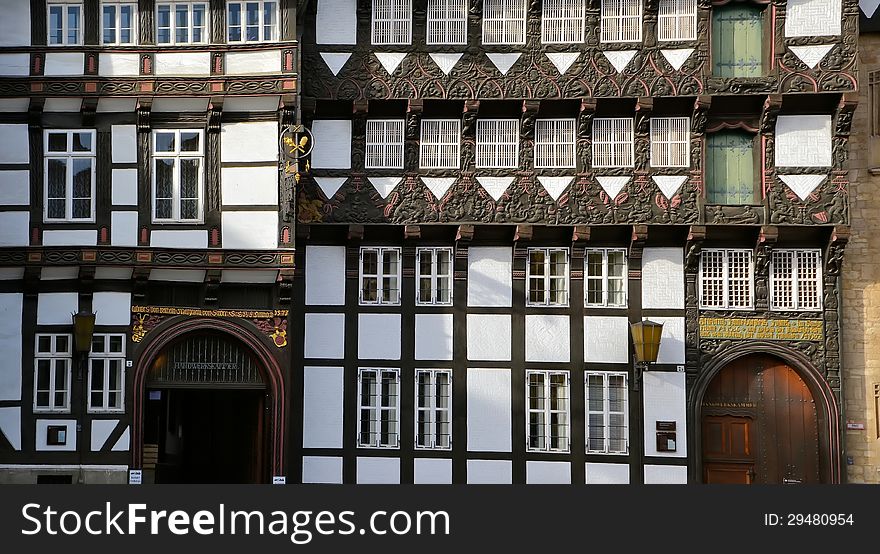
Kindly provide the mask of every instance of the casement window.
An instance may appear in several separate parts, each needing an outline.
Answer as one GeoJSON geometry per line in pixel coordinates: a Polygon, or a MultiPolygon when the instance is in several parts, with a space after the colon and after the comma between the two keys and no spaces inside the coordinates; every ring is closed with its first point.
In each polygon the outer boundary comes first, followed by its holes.
{"type": "Polygon", "coordinates": [[[153,221],[158,223],[169,222],[198,222],[202,220],[202,203],[204,182],[204,131],[196,129],[182,130],[154,130],[152,143],[153,171],[152,179],[153,203],[153,221]]]}
{"type": "Polygon", "coordinates": [[[44,222],[56,222],[94,221],[95,213],[94,199],[95,179],[95,130],[45,130],[44,135],[44,191],[45,195],[44,212],[44,222]]]}
{"type": "Polygon", "coordinates": [[[527,277],[528,289],[527,304],[531,306],[568,306],[569,253],[567,248],[529,248],[528,253],[528,267],[527,277]]]}
{"type": "Polygon", "coordinates": [[[125,3],[103,2],[101,6],[102,44],[107,45],[132,45],[137,44],[137,19],[138,7],[137,3],[125,3]]]}
{"type": "Polygon", "coordinates": [[[754,145],[754,135],[739,131],[722,131],[708,134],[706,138],[706,202],[710,204],[722,204],[733,205],[754,204],[756,200],[754,145]]]}
{"type": "Polygon", "coordinates": [[[366,125],[366,144],[365,167],[369,169],[376,168],[387,168],[402,169],[404,165],[404,120],[367,120],[366,125]]]}
{"type": "Polygon", "coordinates": [[[586,425],[586,449],[588,453],[628,454],[628,407],[627,374],[620,372],[587,372],[585,376],[585,398],[587,420],[586,425]]]}
{"type": "Polygon", "coordinates": [[[585,289],[585,307],[625,307],[627,303],[627,272],[626,251],[622,249],[603,249],[588,249],[585,253],[584,285],[585,289]]]}
{"type": "Polygon", "coordinates": [[[817,249],[800,250],[790,249],[774,249],[771,254],[770,275],[770,310],[791,310],[814,311],[821,310],[821,251],[817,249]]]}
{"type": "Polygon", "coordinates": [[[703,249],[701,253],[699,279],[700,301],[700,307],[706,309],[753,309],[753,252],[748,249],[703,249]]]}
{"type": "Polygon", "coordinates": [[[426,44],[431,45],[454,44],[467,44],[467,27],[469,4],[467,0],[428,0],[427,11],[427,29],[426,44]]]}
{"type": "Polygon", "coordinates": [[[690,163],[689,153],[690,121],[689,117],[670,117],[666,118],[650,118],[651,167],[689,167],[690,163]]]}
{"type": "Polygon", "coordinates": [[[542,43],[550,44],[555,43],[577,43],[584,42],[585,24],[586,0],[544,0],[542,7],[542,19],[541,23],[542,43]]]}
{"type": "Polygon", "coordinates": [[[359,387],[358,394],[359,415],[358,420],[358,446],[365,448],[397,448],[399,443],[399,388],[400,382],[398,369],[359,369],[358,376],[359,387]]]}
{"type": "Polygon", "coordinates": [[[416,304],[421,305],[452,305],[452,271],[453,249],[446,247],[438,247],[436,248],[418,248],[416,252],[417,264],[417,293],[416,304]]]}
{"type": "Polygon", "coordinates": [[[633,118],[594,118],[592,128],[592,166],[605,168],[618,167],[633,167],[634,151],[633,118]]]}
{"type": "Polygon", "coordinates": [[[82,3],[62,2],[49,2],[47,6],[48,28],[48,45],[78,45],[83,43],[83,8],[82,3]]]}
{"type": "Polygon", "coordinates": [[[88,394],[88,412],[122,412],[124,408],[125,370],[125,334],[95,334],[93,338],[91,352],[89,356],[88,394]]]}
{"type": "Polygon", "coordinates": [[[601,0],[600,13],[600,42],[642,42],[642,0],[601,0]]]}
{"type": "Polygon", "coordinates": [[[478,119],[477,124],[476,151],[476,167],[481,168],[518,168],[519,132],[519,121],[515,119],[478,119]]]}
{"type": "Polygon", "coordinates": [[[526,18],[526,0],[483,0],[483,13],[482,40],[483,44],[525,44],[526,18]]]}
{"type": "Polygon", "coordinates": [[[411,0],[372,0],[372,45],[411,44],[412,15],[412,7],[411,0]]]}
{"type": "Polygon", "coordinates": [[[420,449],[430,449],[447,450],[451,448],[451,414],[452,372],[447,369],[417,369],[415,377],[415,395],[417,400],[415,426],[415,448],[420,449]]]}
{"type": "Polygon", "coordinates": [[[245,2],[227,2],[227,19],[228,43],[267,42],[279,40],[278,23],[279,19],[278,10],[278,1],[249,1],[245,2]]]}
{"type": "Polygon", "coordinates": [[[71,368],[72,360],[72,337],[68,334],[37,334],[35,348],[35,373],[34,412],[68,412],[70,407],[71,368]]]}
{"type": "Polygon", "coordinates": [[[156,42],[160,45],[193,44],[206,44],[208,40],[208,23],[209,11],[207,2],[158,2],[156,6],[156,42]]]}
{"type": "Polygon", "coordinates": [[[401,249],[396,247],[365,247],[360,249],[359,272],[360,291],[359,300],[362,305],[376,305],[381,304],[396,305],[400,303],[401,257],[401,249]]]}
{"type": "Polygon", "coordinates": [[[659,0],[658,7],[658,41],[673,41],[696,40],[697,9],[696,0],[659,0]]]}
{"type": "Polygon", "coordinates": [[[423,119],[421,123],[420,142],[420,169],[459,169],[460,142],[461,138],[460,125],[460,120],[454,119],[423,119]]]}
{"type": "Polygon", "coordinates": [[[527,370],[526,375],[527,385],[526,389],[527,417],[527,450],[535,452],[568,452],[570,447],[569,388],[569,371],[545,371],[527,370]]]}
{"type": "Polygon", "coordinates": [[[713,75],[719,77],[759,77],[763,75],[763,9],[752,4],[737,2],[721,6],[712,6],[712,47],[713,75]]]}
{"type": "Polygon", "coordinates": [[[534,148],[534,167],[539,168],[576,168],[576,135],[574,119],[537,119],[535,125],[534,148]]]}

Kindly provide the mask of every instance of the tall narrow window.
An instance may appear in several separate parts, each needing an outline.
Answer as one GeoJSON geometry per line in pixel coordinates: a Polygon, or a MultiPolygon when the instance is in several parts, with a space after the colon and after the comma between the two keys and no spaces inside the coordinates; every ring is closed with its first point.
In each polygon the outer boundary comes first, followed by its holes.
{"type": "Polygon", "coordinates": [[[518,168],[519,130],[519,121],[515,119],[478,119],[477,124],[476,151],[476,167],[481,168],[518,168]]]}
{"type": "Polygon", "coordinates": [[[534,150],[534,164],[536,168],[576,168],[576,142],[575,119],[537,119],[535,127],[534,150]]]}
{"type": "Polygon", "coordinates": [[[701,253],[699,279],[700,301],[700,307],[707,309],[751,309],[753,305],[753,261],[752,251],[747,249],[703,249],[701,253]]]}
{"type": "Polygon", "coordinates": [[[269,42],[278,40],[278,1],[265,1],[231,2],[227,3],[227,18],[228,42],[232,43],[253,42],[269,42]]]}
{"type": "Polygon", "coordinates": [[[579,43],[584,41],[586,0],[544,0],[542,7],[542,42],[547,44],[558,43],[579,43]]]}
{"type": "Polygon", "coordinates": [[[95,165],[95,130],[68,130],[62,131],[48,130],[44,132],[45,145],[44,180],[45,201],[44,208],[44,221],[55,222],[93,221],[95,212],[94,201],[95,165]]]}
{"type": "Polygon", "coordinates": [[[650,118],[651,167],[688,167],[690,163],[689,153],[690,119],[686,117],[670,117],[666,118],[650,118]]]}
{"type": "Polygon", "coordinates": [[[587,452],[592,453],[626,454],[628,450],[627,373],[611,372],[588,372],[586,376],[587,452]]]}
{"type": "Polygon", "coordinates": [[[209,12],[207,2],[176,2],[172,3],[160,2],[156,4],[156,40],[158,45],[192,44],[204,44],[208,43],[207,20],[209,12]]]}
{"type": "Polygon", "coordinates": [[[94,334],[89,361],[88,390],[89,388],[88,408],[89,412],[122,412],[124,408],[124,396],[125,380],[124,376],[125,352],[125,335],[119,334],[94,334]]]}
{"type": "Polygon", "coordinates": [[[569,396],[569,371],[540,371],[530,370],[526,372],[527,384],[527,451],[537,451],[568,452],[570,447],[569,396]]]}
{"type": "Polygon", "coordinates": [[[483,17],[482,38],[483,44],[525,44],[526,17],[526,0],[483,0],[483,17]]]}
{"type": "Polygon", "coordinates": [[[365,168],[389,168],[402,169],[404,165],[404,120],[367,120],[366,125],[366,145],[365,168]]]}
{"type": "Polygon", "coordinates": [[[411,0],[372,0],[372,44],[376,45],[399,44],[411,44],[411,31],[412,11],[411,0]]]}
{"type": "Polygon", "coordinates": [[[70,392],[72,353],[71,335],[63,334],[36,334],[34,392],[34,412],[68,412],[70,408],[70,392]]]}
{"type": "Polygon", "coordinates": [[[712,45],[713,75],[720,77],[759,77],[763,75],[763,9],[754,5],[739,2],[720,6],[713,6],[712,23],[712,45]]]}
{"type": "Polygon", "coordinates": [[[417,262],[417,305],[452,305],[452,266],[453,252],[452,248],[440,247],[438,248],[418,248],[416,252],[417,262]]]}
{"type": "Polygon", "coordinates": [[[369,448],[397,448],[399,443],[399,369],[359,369],[359,389],[358,446],[369,448]]]}
{"type": "Polygon", "coordinates": [[[634,153],[633,118],[595,118],[592,127],[592,166],[597,167],[633,167],[634,153]]]}
{"type": "Polygon", "coordinates": [[[673,41],[696,40],[697,5],[695,0],[659,0],[658,7],[658,41],[673,41]]]}
{"type": "Polygon", "coordinates": [[[754,136],[743,132],[731,131],[723,131],[706,135],[706,202],[710,204],[726,204],[730,205],[753,204],[756,200],[753,144],[754,136]]]}
{"type": "Polygon", "coordinates": [[[428,0],[427,11],[427,30],[426,43],[430,45],[453,44],[467,44],[467,26],[469,5],[467,0],[428,0]]]}
{"type": "Polygon", "coordinates": [[[584,274],[585,288],[585,305],[589,307],[625,307],[627,303],[627,278],[626,251],[622,249],[588,249],[585,253],[585,270],[584,274]]]}
{"type": "Polygon", "coordinates": [[[600,15],[600,30],[601,42],[640,42],[642,38],[642,0],[601,0],[600,15]]]}
{"type": "Polygon", "coordinates": [[[417,400],[416,419],[416,440],[415,445],[417,449],[436,449],[447,450],[451,448],[451,410],[452,378],[451,371],[447,369],[421,369],[416,371],[416,396],[417,400]]]}
{"type": "Polygon", "coordinates": [[[568,306],[568,249],[562,248],[529,248],[528,253],[528,305],[535,306],[568,306]]]}
{"type": "Polygon", "coordinates": [[[770,275],[770,308],[774,310],[792,310],[817,311],[821,309],[821,251],[817,249],[804,250],[782,249],[774,249],[771,256],[770,275]]]}
{"type": "Polygon", "coordinates": [[[137,14],[138,10],[137,3],[119,3],[103,2],[102,7],[102,44],[107,45],[131,45],[137,43],[137,14]]]}
{"type": "Polygon", "coordinates": [[[158,222],[198,222],[202,220],[202,195],[204,174],[203,161],[204,156],[203,131],[194,129],[184,130],[153,130],[153,221],[158,222]]]}
{"type": "Polygon", "coordinates": [[[396,305],[400,303],[400,285],[401,272],[400,261],[401,249],[394,247],[366,247],[360,249],[360,304],[387,304],[396,305]]]}
{"type": "Polygon", "coordinates": [[[82,44],[82,18],[83,8],[81,3],[57,2],[49,2],[47,6],[48,27],[48,45],[77,45],[82,44]]]}
{"type": "Polygon", "coordinates": [[[423,119],[421,123],[420,144],[420,169],[459,169],[459,155],[461,135],[460,130],[460,120],[454,119],[423,119]]]}

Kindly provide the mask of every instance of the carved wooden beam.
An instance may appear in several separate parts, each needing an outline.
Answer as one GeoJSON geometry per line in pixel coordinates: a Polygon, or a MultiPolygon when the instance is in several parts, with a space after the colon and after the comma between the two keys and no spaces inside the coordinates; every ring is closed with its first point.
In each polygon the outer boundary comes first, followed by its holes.
{"type": "Polygon", "coordinates": [[[421,239],[421,231],[419,225],[406,225],[404,228],[404,239],[421,239]]]}
{"type": "Polygon", "coordinates": [[[140,97],[138,101],[136,109],[137,125],[137,130],[143,132],[149,132],[151,129],[151,122],[150,124],[151,114],[152,98],[146,97],[140,97]]]}
{"type": "Polygon", "coordinates": [[[844,226],[835,226],[828,243],[825,256],[825,263],[826,275],[835,277],[839,275],[843,261],[844,250],[850,238],[851,234],[850,229],[844,226]]]}
{"type": "Polygon", "coordinates": [[[420,125],[424,104],[423,99],[409,99],[407,107],[406,126],[406,138],[413,140],[418,139],[420,134],[420,125]]]}
{"type": "Polygon", "coordinates": [[[219,302],[219,293],[221,274],[221,269],[210,269],[206,271],[204,281],[206,285],[205,289],[204,302],[205,305],[212,305],[216,306],[219,302]]]}
{"type": "Polygon", "coordinates": [[[462,118],[462,137],[473,137],[475,133],[476,120],[480,104],[479,100],[465,100],[462,118]]]}
{"type": "Polygon", "coordinates": [[[530,225],[517,225],[514,236],[514,242],[523,241],[528,241],[532,239],[534,227],[530,225]]]}
{"type": "Polygon", "coordinates": [[[456,235],[456,241],[461,241],[468,242],[473,239],[474,231],[474,224],[465,224],[463,225],[459,225],[456,235]]]}
{"type": "Polygon", "coordinates": [[[633,225],[632,230],[631,241],[629,251],[629,255],[630,259],[641,259],[644,247],[647,240],[649,227],[648,225],[633,225]]]}
{"type": "Polygon", "coordinates": [[[691,130],[693,134],[702,135],[705,131],[708,118],[708,111],[711,105],[712,97],[707,95],[697,96],[694,104],[691,130]]]}
{"type": "Polygon", "coordinates": [[[298,239],[308,240],[310,237],[310,230],[311,226],[308,224],[297,224],[295,227],[295,237],[298,239]]]}
{"type": "Polygon", "coordinates": [[[572,237],[572,243],[587,242],[590,240],[591,230],[591,226],[579,225],[573,228],[572,237]]]}
{"type": "Polygon", "coordinates": [[[535,121],[540,105],[540,100],[523,100],[520,131],[522,137],[526,139],[534,139],[534,134],[535,121]]]}
{"type": "Polygon", "coordinates": [[[776,120],[782,105],[782,95],[778,94],[770,94],[766,98],[762,108],[760,123],[760,132],[767,134],[771,134],[775,133],[776,120]]]}
{"type": "Polygon", "coordinates": [[[360,224],[351,224],[348,228],[348,234],[347,236],[348,240],[362,240],[364,237],[365,229],[364,225],[360,224]]]}
{"type": "Polygon", "coordinates": [[[685,259],[685,267],[688,272],[693,273],[697,272],[702,245],[706,237],[706,226],[700,225],[694,225],[689,228],[688,236],[686,240],[685,259]]]}
{"type": "Polygon", "coordinates": [[[83,127],[94,127],[94,125],[98,101],[98,97],[86,97],[83,101],[81,109],[83,120],[83,127]]]}
{"type": "Polygon", "coordinates": [[[842,96],[835,113],[835,135],[846,136],[850,135],[854,112],[858,103],[858,98],[857,93],[845,93],[842,96]]]}

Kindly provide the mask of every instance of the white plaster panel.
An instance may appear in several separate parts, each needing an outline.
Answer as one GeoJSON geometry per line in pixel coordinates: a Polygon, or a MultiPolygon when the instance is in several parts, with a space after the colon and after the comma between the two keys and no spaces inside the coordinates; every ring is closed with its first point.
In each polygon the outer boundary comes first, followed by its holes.
{"type": "Polygon", "coordinates": [[[568,315],[543,315],[525,315],[525,349],[526,361],[533,362],[570,362],[570,328],[568,315]]]}
{"type": "MultiPolygon", "coordinates": [[[[11,76],[22,77],[27,77],[30,73],[30,54],[26,53],[16,53],[12,54],[0,54],[0,76],[7,77],[11,76]]],[[[1,22],[5,18],[0,18],[1,22]]]]}
{"type": "Polygon", "coordinates": [[[511,359],[511,316],[500,314],[467,314],[467,345],[468,359],[475,360],[507,361],[511,359]]]}
{"type": "Polygon", "coordinates": [[[45,267],[41,268],[40,275],[40,280],[69,280],[78,279],[79,273],[79,267],[75,266],[64,266],[60,267],[45,267]]]}
{"type": "Polygon", "coordinates": [[[155,113],[202,113],[206,111],[209,103],[209,98],[168,97],[159,97],[154,100],[150,110],[155,113]]]}
{"type": "Polygon", "coordinates": [[[76,451],[77,437],[76,426],[77,420],[43,419],[38,419],[35,426],[36,430],[36,440],[35,442],[37,451],[76,451]],[[66,444],[62,445],[47,445],[47,430],[49,426],[62,426],[66,427],[66,444]]]}
{"type": "MultiPolygon", "coordinates": [[[[4,113],[17,112],[27,112],[30,104],[30,98],[2,98],[0,101],[0,112],[4,113]]],[[[0,56],[0,63],[2,63],[2,56],[0,56]]]]}
{"type": "Polygon", "coordinates": [[[128,326],[131,321],[131,292],[95,292],[93,295],[93,310],[96,315],[96,325],[107,325],[128,326]]]}
{"type": "Polygon", "coordinates": [[[154,269],[150,271],[149,280],[154,281],[189,282],[195,282],[199,283],[203,282],[206,274],[206,270],[192,270],[170,269],[154,269]]]}
{"type": "Polygon", "coordinates": [[[357,457],[357,484],[400,484],[400,459],[389,457],[357,457]]]}
{"type": "Polygon", "coordinates": [[[111,449],[111,451],[116,452],[121,451],[128,452],[130,449],[130,427],[126,426],[125,430],[116,442],[111,449]]]}
{"type": "Polygon", "coordinates": [[[18,212],[0,212],[0,247],[7,246],[27,246],[29,243],[29,230],[30,214],[26,211],[18,212]]]}
{"type": "Polygon", "coordinates": [[[104,77],[137,77],[140,73],[140,58],[139,54],[115,53],[100,53],[98,61],[98,75],[104,77]]]}
{"type": "Polygon", "coordinates": [[[370,359],[395,360],[400,359],[401,347],[401,314],[365,314],[358,314],[358,359],[370,359]]]}
{"type": "Polygon", "coordinates": [[[134,211],[115,211],[111,213],[111,246],[137,246],[138,224],[138,212],[134,211]]]}
{"type": "Polygon", "coordinates": [[[221,283],[263,283],[265,284],[277,282],[278,270],[257,270],[235,269],[221,270],[221,283]]]}
{"type": "Polygon", "coordinates": [[[512,303],[512,247],[473,247],[468,249],[468,306],[479,307],[510,307],[512,303]]]}
{"type": "Polygon", "coordinates": [[[132,125],[111,125],[111,132],[112,163],[137,163],[137,135],[136,126],[132,125]]]}
{"type": "Polygon", "coordinates": [[[684,309],[684,279],[683,250],[679,248],[644,248],[642,262],[642,309],[684,309]]]}
{"type": "Polygon", "coordinates": [[[278,211],[250,211],[234,212],[226,211],[221,214],[223,248],[231,249],[272,249],[277,248],[278,222],[278,211]]]}
{"type": "Polygon", "coordinates": [[[25,170],[9,170],[5,171],[0,171],[0,205],[29,205],[30,199],[30,178],[29,171],[25,170]]]}
{"type": "Polygon", "coordinates": [[[230,75],[242,75],[273,74],[281,72],[281,50],[262,50],[253,52],[230,52],[226,54],[225,74],[230,75]]]}
{"type": "Polygon", "coordinates": [[[788,0],[786,4],[785,19],[785,37],[813,36],[835,36],[840,34],[842,17],[841,0],[788,0]]]}
{"type": "Polygon", "coordinates": [[[307,245],[305,249],[305,305],[345,305],[345,246],[325,246],[307,245]]]}
{"type": "Polygon", "coordinates": [[[22,377],[22,317],[23,295],[19,293],[2,293],[0,297],[0,352],[3,358],[3,362],[0,366],[0,401],[16,401],[21,400],[22,377]]]}
{"type": "Polygon", "coordinates": [[[208,238],[208,232],[205,230],[180,230],[174,231],[152,230],[150,234],[150,244],[152,247],[173,248],[207,248],[208,238]]]}
{"type": "Polygon", "coordinates": [[[82,98],[47,98],[44,104],[43,111],[48,113],[57,112],[55,113],[62,112],[71,113],[80,111],[82,106],[82,98]]]}
{"type": "Polygon", "coordinates": [[[303,465],[302,482],[316,484],[343,484],[343,461],[342,457],[327,456],[303,456],[303,465]]]}
{"type": "Polygon", "coordinates": [[[0,46],[31,46],[30,2],[21,0],[9,1],[3,3],[3,14],[0,18],[0,46]]]}
{"type": "Polygon", "coordinates": [[[278,158],[278,124],[272,120],[263,122],[252,122],[226,123],[221,125],[221,162],[275,162],[278,158]]]}
{"type": "Polygon", "coordinates": [[[175,52],[173,53],[159,53],[155,54],[155,66],[154,71],[156,76],[177,75],[210,76],[210,52],[195,52],[191,53],[183,52],[175,52]]]}
{"type": "Polygon", "coordinates": [[[356,0],[318,0],[316,19],[316,44],[356,44],[356,29],[357,25],[356,6],[356,0]]]}
{"type": "Polygon", "coordinates": [[[661,342],[658,354],[657,363],[666,364],[685,364],[685,349],[684,345],[685,331],[684,317],[666,317],[652,316],[648,319],[664,325],[661,337],[661,342]]]}
{"type": "Polygon", "coordinates": [[[644,465],[644,474],[645,484],[687,484],[688,480],[688,471],[686,466],[654,465],[644,465]]]}
{"type": "Polygon", "coordinates": [[[832,166],[831,115],[789,115],[791,116],[778,116],[776,126],[775,157],[775,165],[779,167],[828,167],[832,166]]]}
{"type": "Polygon", "coordinates": [[[304,342],[304,358],[342,359],[344,355],[344,334],[345,314],[307,313],[305,317],[304,342]]]}
{"type": "Polygon", "coordinates": [[[16,452],[21,450],[21,407],[0,407],[0,431],[16,452]]]}
{"type": "Polygon", "coordinates": [[[0,124],[0,142],[3,146],[0,150],[0,163],[7,164],[25,164],[29,163],[29,145],[28,126],[25,124],[0,124]]]}
{"type": "Polygon", "coordinates": [[[113,280],[127,280],[131,278],[132,272],[132,268],[102,267],[97,267],[95,271],[95,279],[98,280],[104,279],[113,280]]]}
{"type": "Polygon", "coordinates": [[[312,154],[312,167],[316,169],[351,169],[351,143],[352,129],[350,120],[314,120],[311,129],[313,135],[314,147],[312,154]]]}
{"type": "Polygon", "coordinates": [[[687,457],[686,403],[685,386],[685,372],[664,372],[648,371],[643,374],[644,420],[645,434],[644,438],[645,456],[672,457],[687,457]],[[674,421],[676,425],[676,452],[658,452],[656,448],[656,421],[674,421]]]}
{"type": "Polygon", "coordinates": [[[467,484],[512,484],[512,462],[508,460],[467,460],[467,484]]]}
{"type": "Polygon", "coordinates": [[[343,448],[343,409],[344,371],[342,367],[310,367],[306,366],[303,373],[303,448],[343,448]]]}
{"type": "Polygon", "coordinates": [[[224,99],[223,108],[223,112],[258,112],[275,111],[279,108],[280,96],[274,95],[273,96],[235,97],[228,97],[224,99]]]}
{"type": "Polygon", "coordinates": [[[629,321],[627,317],[599,316],[585,316],[584,321],[584,361],[590,363],[629,363],[629,352],[630,332],[629,321]]]}
{"type": "Polygon", "coordinates": [[[110,420],[96,419],[91,421],[90,444],[90,448],[92,452],[100,451],[119,422],[118,420],[112,419],[110,420]]]}
{"type": "Polygon", "coordinates": [[[98,100],[97,110],[96,108],[97,113],[114,113],[133,112],[136,108],[137,102],[137,98],[102,98],[98,100]]]}
{"type": "Polygon", "coordinates": [[[75,76],[84,74],[84,54],[73,52],[60,52],[58,53],[47,53],[45,59],[44,76],[75,76]]]}
{"type": "Polygon", "coordinates": [[[544,461],[526,461],[526,484],[571,484],[571,464],[568,462],[544,461]]]}
{"type": "Polygon", "coordinates": [[[37,307],[37,325],[72,325],[72,314],[79,312],[78,292],[61,292],[59,293],[39,293],[37,307]]]}
{"type": "Polygon", "coordinates": [[[415,314],[415,360],[453,360],[453,314],[415,314]]]}
{"type": "Polygon", "coordinates": [[[278,205],[278,166],[267,166],[265,167],[227,167],[221,168],[221,192],[223,205],[278,205]]]}
{"type": "Polygon", "coordinates": [[[137,182],[138,176],[137,169],[113,169],[111,173],[111,201],[113,205],[119,205],[134,206],[138,204],[137,192],[137,182]]]}
{"type": "Polygon", "coordinates": [[[59,230],[55,231],[43,231],[42,244],[45,246],[93,246],[97,245],[97,230],[59,230]]]}
{"type": "Polygon", "coordinates": [[[24,268],[7,267],[9,268],[0,268],[0,280],[18,280],[24,278],[24,268]]]}
{"type": "Polygon", "coordinates": [[[630,468],[628,464],[605,463],[591,463],[587,462],[585,470],[586,484],[629,484],[630,480],[630,468]]]}
{"type": "Polygon", "coordinates": [[[414,484],[452,484],[452,459],[430,458],[416,458],[414,461],[414,484]]]}
{"type": "Polygon", "coordinates": [[[467,373],[467,421],[468,451],[501,452],[510,452],[512,447],[511,436],[511,371],[507,369],[480,369],[468,368],[467,373]]]}

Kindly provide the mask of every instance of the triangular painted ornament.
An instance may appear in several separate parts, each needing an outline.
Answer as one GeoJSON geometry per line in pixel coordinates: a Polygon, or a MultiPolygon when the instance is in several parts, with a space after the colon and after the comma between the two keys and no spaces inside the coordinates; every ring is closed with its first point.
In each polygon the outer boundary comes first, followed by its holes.
{"type": "Polygon", "coordinates": [[[334,76],[336,76],[351,56],[351,53],[321,53],[320,55],[334,76]]]}
{"type": "Polygon", "coordinates": [[[826,178],[826,175],[818,174],[792,174],[790,175],[777,175],[803,202],[826,178]]]}
{"type": "Polygon", "coordinates": [[[680,69],[690,56],[694,50],[693,48],[686,48],[682,49],[669,49],[661,50],[661,53],[673,68],[677,71],[680,69]]]}
{"type": "Polygon", "coordinates": [[[407,55],[406,53],[375,53],[375,55],[385,69],[389,74],[393,74],[399,65],[407,55]]]}
{"type": "Polygon", "coordinates": [[[608,60],[619,74],[623,71],[633,58],[637,52],[636,50],[626,50],[624,51],[604,51],[603,53],[608,60]]]}
{"type": "Polygon", "coordinates": [[[542,176],[537,178],[540,183],[554,201],[557,201],[562,192],[571,184],[574,179],[574,176],[564,177],[556,177],[542,176]]]}
{"type": "Polygon", "coordinates": [[[828,45],[789,46],[789,48],[807,67],[811,69],[815,68],[834,46],[833,43],[828,45]]]}
{"type": "Polygon", "coordinates": [[[576,52],[574,53],[546,53],[547,58],[552,62],[559,72],[560,74],[564,74],[579,57],[580,53],[576,52]]]}
{"type": "Polygon", "coordinates": [[[489,59],[502,75],[505,75],[521,56],[521,53],[487,53],[486,55],[489,59]]]}
{"type": "Polygon", "coordinates": [[[687,179],[687,176],[653,176],[652,179],[667,199],[671,199],[687,179]]]}
{"type": "Polygon", "coordinates": [[[477,177],[476,179],[478,182],[495,201],[498,201],[514,180],[514,177],[477,177]]]}
{"type": "Polygon", "coordinates": [[[371,177],[367,179],[377,191],[383,199],[386,199],[393,189],[397,187],[404,177],[371,177]]]}
{"type": "Polygon", "coordinates": [[[332,199],[347,179],[346,177],[336,178],[338,177],[315,177],[314,179],[328,200],[332,199]]]}
{"type": "Polygon", "coordinates": [[[596,178],[600,185],[609,197],[613,199],[617,197],[621,190],[627,185],[631,178],[627,176],[597,176],[596,178]]]}
{"type": "Polygon", "coordinates": [[[444,177],[421,177],[421,180],[434,196],[438,200],[442,199],[443,197],[456,180],[455,177],[448,178],[444,177]]]}
{"type": "Polygon", "coordinates": [[[460,59],[462,57],[462,53],[431,53],[429,56],[445,75],[449,75],[451,71],[460,59]]]}

